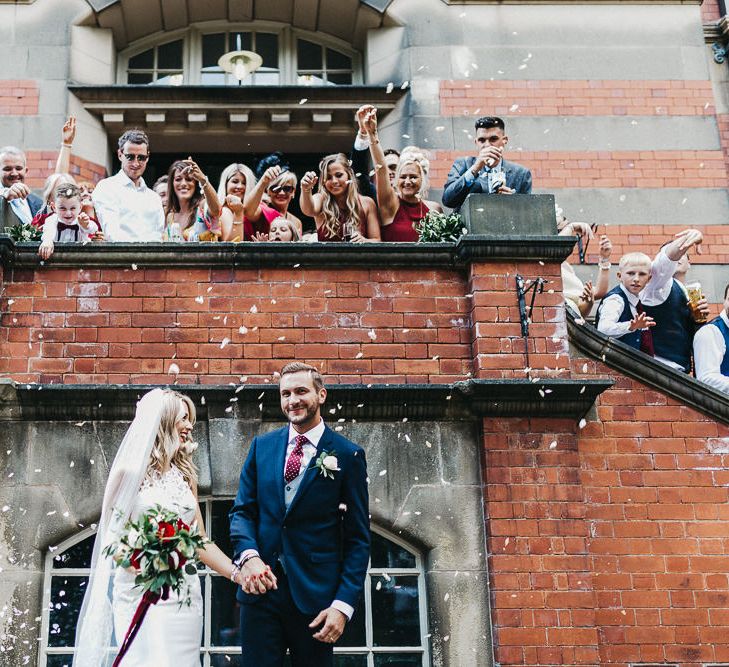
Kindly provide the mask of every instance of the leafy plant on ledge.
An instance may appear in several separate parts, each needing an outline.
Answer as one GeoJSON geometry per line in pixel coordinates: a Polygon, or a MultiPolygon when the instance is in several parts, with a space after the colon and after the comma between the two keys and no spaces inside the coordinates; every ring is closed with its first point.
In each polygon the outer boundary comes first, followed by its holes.
{"type": "Polygon", "coordinates": [[[415,224],[415,229],[419,235],[419,242],[455,242],[463,235],[467,233],[467,231],[463,224],[462,217],[457,213],[446,214],[433,211],[429,211],[424,218],[415,224]]]}
{"type": "Polygon", "coordinates": [[[5,233],[9,235],[11,239],[16,242],[27,242],[40,241],[42,234],[42,230],[39,228],[31,225],[21,224],[9,227],[5,227],[5,233]]]}

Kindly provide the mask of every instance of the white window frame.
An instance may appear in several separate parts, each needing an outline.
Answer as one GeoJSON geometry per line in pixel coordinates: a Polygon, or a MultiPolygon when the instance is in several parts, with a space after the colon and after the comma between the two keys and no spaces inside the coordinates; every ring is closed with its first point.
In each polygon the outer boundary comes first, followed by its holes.
{"type": "MultiPolygon", "coordinates": [[[[374,667],[374,655],[378,653],[388,654],[397,653],[422,653],[422,667],[430,666],[429,636],[426,597],[425,574],[422,557],[415,549],[400,538],[376,526],[372,526],[372,531],[402,548],[415,557],[415,568],[368,568],[364,589],[366,645],[357,647],[334,647],[335,654],[354,655],[367,655],[367,667],[374,667]],[[376,647],[373,640],[372,601],[372,577],[416,576],[418,583],[418,597],[421,646],[393,647],[376,647]]],[[[62,542],[45,555],[39,667],[47,667],[48,656],[62,654],[74,654],[75,647],[48,647],[50,617],[51,585],[53,576],[85,577],[89,574],[88,568],[73,568],[53,569],[54,558],[96,532],[95,528],[86,528],[62,542]]],[[[211,646],[212,620],[212,578],[221,576],[199,563],[198,574],[204,581],[204,624],[201,654],[203,667],[210,667],[210,656],[215,655],[240,655],[240,647],[211,646]]],[[[203,517],[206,527],[211,527],[213,502],[231,500],[233,498],[208,496],[199,498],[199,504],[203,506],[203,517]]]]}
{"type": "Polygon", "coordinates": [[[159,32],[136,42],[118,54],[116,80],[118,85],[127,85],[127,74],[129,59],[155,46],[179,39],[183,39],[183,86],[202,86],[201,81],[202,57],[202,34],[229,32],[265,32],[274,33],[279,36],[279,66],[281,74],[280,85],[298,85],[296,39],[301,38],[319,45],[336,50],[352,59],[352,85],[361,85],[363,80],[362,55],[346,42],[331,36],[319,33],[297,29],[285,24],[267,21],[240,23],[231,23],[220,21],[211,21],[191,25],[186,28],[168,32],[159,32]]]}

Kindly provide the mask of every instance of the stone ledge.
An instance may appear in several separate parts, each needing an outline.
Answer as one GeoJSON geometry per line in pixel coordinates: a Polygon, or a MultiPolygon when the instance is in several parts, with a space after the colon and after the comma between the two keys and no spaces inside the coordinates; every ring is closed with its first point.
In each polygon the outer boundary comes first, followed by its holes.
{"type": "Polygon", "coordinates": [[[566,309],[568,329],[570,341],[581,352],[594,359],[601,361],[612,368],[628,376],[660,391],[707,415],[729,425],[729,397],[688,375],[671,368],[647,355],[615,339],[603,335],[591,324],[579,324],[573,313],[566,309]]]}
{"type": "MultiPolygon", "coordinates": [[[[611,386],[613,381],[602,379],[545,379],[535,382],[524,379],[498,379],[494,380],[468,380],[453,384],[373,385],[331,385],[327,387],[329,395],[323,413],[329,423],[336,424],[337,420],[426,421],[461,421],[487,417],[529,417],[581,419],[590,408],[598,395],[611,386]]],[[[20,384],[0,379],[0,421],[131,420],[137,400],[154,385],[46,385],[20,384]]],[[[281,420],[277,388],[273,385],[186,385],[172,387],[193,397],[200,419],[222,418],[281,420]]]]}
{"type": "Polygon", "coordinates": [[[546,236],[532,237],[462,236],[457,243],[374,243],[361,245],[337,243],[182,243],[178,244],[160,243],[57,244],[52,258],[42,264],[37,255],[38,243],[15,243],[8,235],[0,234],[0,263],[5,268],[37,269],[42,267],[55,268],[71,268],[138,267],[142,268],[209,267],[252,268],[275,267],[362,268],[454,268],[486,260],[563,262],[571,253],[575,242],[575,237],[546,236]]]}

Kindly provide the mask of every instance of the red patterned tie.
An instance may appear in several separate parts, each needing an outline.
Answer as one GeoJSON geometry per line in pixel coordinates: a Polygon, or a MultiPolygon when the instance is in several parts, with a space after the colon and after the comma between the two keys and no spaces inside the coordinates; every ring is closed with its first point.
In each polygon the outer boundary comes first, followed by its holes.
{"type": "MultiPolygon", "coordinates": [[[[655,356],[654,346],[652,332],[650,328],[640,330],[640,350],[645,353],[651,356],[655,356]]],[[[636,306],[637,313],[641,314],[645,312],[642,304],[639,300],[636,306]]]]}
{"type": "Polygon", "coordinates": [[[286,463],[284,477],[285,481],[289,483],[295,479],[300,473],[301,464],[303,457],[303,445],[309,442],[305,435],[297,435],[295,441],[295,446],[286,463]]]}

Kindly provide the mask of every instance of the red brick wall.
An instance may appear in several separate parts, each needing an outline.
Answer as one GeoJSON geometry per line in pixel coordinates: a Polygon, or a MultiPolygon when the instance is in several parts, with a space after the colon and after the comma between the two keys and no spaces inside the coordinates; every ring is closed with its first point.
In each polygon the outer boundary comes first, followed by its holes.
{"type": "MultiPolygon", "coordinates": [[[[535,188],[653,188],[676,187],[679,182],[682,187],[722,188],[727,186],[727,171],[723,151],[545,151],[541,152],[523,151],[510,151],[508,158],[528,167],[532,172],[535,188]]],[[[436,151],[430,169],[430,178],[433,183],[445,183],[449,169],[456,158],[463,155],[463,151],[441,151],[436,151]]]]}
{"type": "MultiPolygon", "coordinates": [[[[630,379],[617,377],[617,386],[601,396],[596,416],[581,429],[570,422],[551,420],[484,420],[484,489],[489,537],[488,545],[497,659],[502,665],[621,665],[667,661],[687,665],[729,661],[729,555],[729,489],[729,429],[630,379]]],[[[614,372],[600,364],[573,359],[573,370],[615,378],[614,372]]]]}
{"type": "Polygon", "coordinates": [[[501,80],[492,81],[470,80],[466,81],[442,81],[440,88],[441,110],[443,116],[468,115],[528,116],[655,115],[713,115],[715,111],[711,81],[666,80],[662,81],[632,80],[501,80]]]}
{"type": "Polygon", "coordinates": [[[178,367],[180,383],[237,383],[243,375],[251,382],[264,382],[287,361],[297,359],[315,363],[336,382],[450,382],[465,378],[471,371],[470,323],[464,276],[449,271],[363,270],[342,271],[308,270],[161,270],[139,269],[77,270],[49,269],[8,273],[0,307],[2,314],[0,333],[0,374],[21,381],[68,383],[162,383],[174,381],[177,375],[168,373],[172,363],[178,367]]]}
{"type": "MultiPolygon", "coordinates": [[[[56,161],[58,156],[58,151],[49,151],[27,150],[26,154],[28,171],[25,182],[32,188],[39,189],[43,188],[46,178],[55,172],[56,161]]],[[[71,174],[79,181],[90,181],[95,183],[106,176],[106,168],[77,156],[71,155],[71,174]]]]}
{"type": "Polygon", "coordinates": [[[703,0],[701,7],[701,14],[703,22],[712,22],[716,21],[721,17],[720,13],[718,0],[703,0]]]}
{"type": "Polygon", "coordinates": [[[38,113],[39,93],[37,82],[33,80],[0,80],[0,115],[34,115],[38,113]]]}

